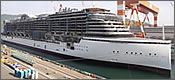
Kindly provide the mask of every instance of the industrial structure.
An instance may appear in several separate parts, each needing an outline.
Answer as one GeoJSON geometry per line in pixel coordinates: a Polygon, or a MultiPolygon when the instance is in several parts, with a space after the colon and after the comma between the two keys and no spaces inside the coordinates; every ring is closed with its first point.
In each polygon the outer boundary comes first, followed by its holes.
{"type": "Polygon", "coordinates": [[[134,11],[136,11],[137,16],[140,28],[141,28],[142,35],[137,34],[137,37],[140,37],[145,38],[145,34],[143,29],[143,25],[146,19],[149,21],[149,20],[148,16],[147,16],[149,12],[153,13],[154,17],[154,27],[157,27],[158,18],[157,17],[159,12],[159,8],[158,8],[155,6],[151,4],[147,1],[117,1],[117,15],[121,17],[122,17],[123,24],[128,26],[129,30],[130,28],[131,22],[134,11]],[[132,10],[128,24],[127,23],[125,20],[126,20],[125,17],[125,13],[126,9],[129,10],[127,9],[132,9],[132,10]],[[140,12],[144,14],[145,14],[145,19],[144,17],[143,23],[139,18],[138,12],[139,13],[140,12]]]}
{"type": "MultiPolygon", "coordinates": [[[[157,26],[158,22],[157,24],[158,20],[157,22],[158,18],[159,8],[150,3],[151,2],[145,1],[117,1],[117,15],[122,17],[124,22],[125,20],[125,10],[128,9],[132,9],[132,10],[129,23],[128,25],[132,24],[131,23],[131,19],[134,11],[135,10],[138,16],[138,12],[140,12],[144,14],[145,14],[145,18],[143,22],[145,22],[145,21],[147,17],[149,21],[149,19],[147,15],[149,12],[153,13],[154,17],[154,27],[157,27],[158,25],[157,26]]],[[[140,20],[139,19],[139,24],[142,24],[140,20]]]]}
{"type": "Polygon", "coordinates": [[[110,10],[99,8],[88,8],[80,10],[76,9],[71,9],[66,7],[64,8],[60,7],[59,11],[53,14],[47,15],[41,15],[36,18],[31,18],[26,15],[22,15],[20,19],[10,21],[5,23],[4,31],[2,37],[3,41],[16,44],[21,45],[32,48],[51,52],[57,54],[88,59],[114,63],[119,64],[134,65],[142,68],[146,68],[153,69],[157,72],[167,72],[169,75],[171,68],[171,41],[162,40],[150,39],[145,38],[145,34],[143,28],[142,22],[139,20],[139,16],[137,16],[140,26],[143,35],[134,35],[131,31],[130,33],[130,28],[131,20],[129,20],[129,24],[125,26],[125,7],[132,9],[131,18],[135,10],[137,14],[140,12],[147,14],[150,12],[154,13],[155,27],[157,27],[157,15],[159,9],[152,5],[152,9],[150,8],[150,4],[146,2],[134,1],[128,1],[122,2],[118,1],[118,16],[116,14],[110,12],[110,10]],[[118,17],[120,16],[124,18],[118,17]]]}

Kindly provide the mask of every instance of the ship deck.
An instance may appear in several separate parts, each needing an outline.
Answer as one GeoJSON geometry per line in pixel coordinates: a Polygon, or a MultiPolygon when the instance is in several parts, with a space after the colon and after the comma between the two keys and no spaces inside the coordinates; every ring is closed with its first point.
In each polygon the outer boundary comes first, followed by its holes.
{"type": "Polygon", "coordinates": [[[140,42],[144,43],[145,42],[150,43],[148,42],[153,43],[160,43],[164,44],[162,43],[169,44],[172,42],[169,40],[160,40],[156,39],[144,38],[130,37],[126,38],[128,37],[124,38],[113,38],[115,37],[111,38],[113,37],[109,38],[105,38],[99,37],[100,38],[95,37],[97,38],[93,37],[84,37],[84,39],[88,39],[99,40],[114,41],[119,41],[132,42],[140,42]]]}

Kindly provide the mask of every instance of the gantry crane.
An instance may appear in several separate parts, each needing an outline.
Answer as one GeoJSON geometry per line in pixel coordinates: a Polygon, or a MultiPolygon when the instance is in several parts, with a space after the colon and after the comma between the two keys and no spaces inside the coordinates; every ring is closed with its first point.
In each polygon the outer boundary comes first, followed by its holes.
{"type": "Polygon", "coordinates": [[[143,29],[143,25],[147,17],[148,21],[149,21],[149,20],[148,16],[147,16],[149,12],[153,13],[154,19],[154,27],[157,27],[157,22],[158,18],[157,17],[159,12],[159,8],[158,8],[155,6],[151,4],[147,1],[117,1],[117,15],[122,17],[123,23],[125,25],[126,25],[125,18],[125,9],[132,9],[131,14],[128,25],[127,25],[129,29],[130,29],[132,14],[133,16],[134,11],[136,11],[137,16],[140,28],[141,28],[142,35],[137,35],[135,36],[145,38],[145,34],[143,29]],[[144,14],[145,14],[145,19],[144,17],[143,23],[140,21],[138,13],[140,12],[144,14]]]}

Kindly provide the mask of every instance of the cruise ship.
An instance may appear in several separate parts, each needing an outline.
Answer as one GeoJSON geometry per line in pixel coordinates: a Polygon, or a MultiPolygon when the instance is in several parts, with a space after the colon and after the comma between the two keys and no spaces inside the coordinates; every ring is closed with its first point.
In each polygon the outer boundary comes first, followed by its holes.
{"type": "Polygon", "coordinates": [[[97,61],[108,62],[116,64],[124,64],[144,67],[153,69],[166,71],[171,72],[171,41],[165,40],[152,39],[136,37],[133,32],[129,31],[128,26],[123,25],[120,17],[115,14],[110,12],[110,10],[99,8],[88,8],[80,10],[73,8],[74,9],[67,8],[61,9],[60,7],[59,11],[52,14],[46,15],[48,14],[39,15],[35,18],[32,18],[27,15],[22,15],[20,19],[17,19],[4,22],[4,30],[2,34],[1,39],[6,42],[13,43],[34,48],[41,50],[52,52],[56,54],[67,55],[67,56],[78,57],[85,59],[93,60],[97,61]]]}

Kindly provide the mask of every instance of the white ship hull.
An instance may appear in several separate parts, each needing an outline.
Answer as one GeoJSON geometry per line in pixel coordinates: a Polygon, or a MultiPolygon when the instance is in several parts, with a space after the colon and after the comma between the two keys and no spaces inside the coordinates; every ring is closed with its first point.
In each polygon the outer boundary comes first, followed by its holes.
{"type": "MultiPolygon", "coordinates": [[[[129,39],[112,39],[116,41],[116,42],[99,41],[98,38],[96,41],[94,40],[83,39],[79,42],[81,43],[74,43],[75,47],[74,45],[75,49],[74,50],[68,49],[65,42],[60,42],[60,44],[53,43],[41,41],[37,41],[33,40],[20,38],[10,37],[1,36],[2,40],[19,44],[25,45],[27,46],[36,48],[49,51],[66,55],[84,58],[89,59],[104,61],[118,63],[132,64],[137,65],[151,67],[163,69],[167,70],[171,70],[171,46],[170,41],[163,41],[168,43],[169,44],[156,44],[149,42],[152,40],[146,40],[148,39],[142,40],[134,40],[134,39],[129,42],[126,42],[130,40],[129,39]]],[[[156,40],[158,41],[162,41],[163,40],[156,40]]]]}

